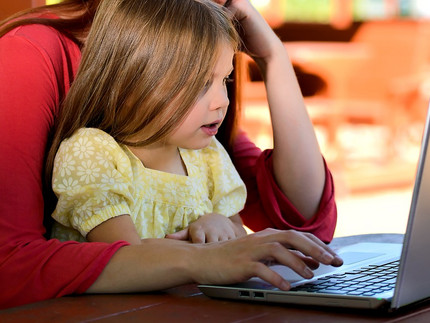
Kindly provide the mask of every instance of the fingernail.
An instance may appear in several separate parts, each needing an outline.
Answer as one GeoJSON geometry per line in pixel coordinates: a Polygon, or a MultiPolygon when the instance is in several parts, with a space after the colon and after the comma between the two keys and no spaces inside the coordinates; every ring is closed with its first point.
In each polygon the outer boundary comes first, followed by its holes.
{"type": "Polygon", "coordinates": [[[332,255],[328,253],[324,253],[322,256],[323,262],[329,263],[333,261],[334,258],[333,255],[332,255]]]}
{"type": "Polygon", "coordinates": [[[343,258],[342,260],[339,256],[335,256],[334,261],[335,264],[340,266],[341,265],[343,264],[343,258]]]}
{"type": "Polygon", "coordinates": [[[290,284],[286,281],[282,281],[280,288],[282,290],[289,290],[290,288],[290,284]]]}
{"type": "Polygon", "coordinates": [[[304,277],[307,278],[312,278],[314,275],[311,269],[307,267],[306,267],[304,271],[304,277]]]}

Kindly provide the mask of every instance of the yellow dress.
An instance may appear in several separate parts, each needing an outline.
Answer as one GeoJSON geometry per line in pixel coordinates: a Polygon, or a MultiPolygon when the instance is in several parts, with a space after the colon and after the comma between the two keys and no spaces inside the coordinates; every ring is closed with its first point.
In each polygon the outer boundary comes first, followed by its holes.
{"type": "Polygon", "coordinates": [[[63,141],[57,153],[54,165],[52,185],[59,200],[52,216],[56,221],[51,235],[56,239],[84,241],[87,234],[99,224],[118,215],[129,214],[132,219],[141,238],[160,238],[185,228],[200,216],[209,213],[218,213],[228,217],[236,214],[243,208],[246,198],[246,188],[223,146],[214,138],[208,147],[198,150],[179,149],[182,158],[187,170],[188,176],[173,174],[145,168],[139,159],[125,146],[117,143],[109,134],[94,128],[81,128],[72,137],[63,141]]]}

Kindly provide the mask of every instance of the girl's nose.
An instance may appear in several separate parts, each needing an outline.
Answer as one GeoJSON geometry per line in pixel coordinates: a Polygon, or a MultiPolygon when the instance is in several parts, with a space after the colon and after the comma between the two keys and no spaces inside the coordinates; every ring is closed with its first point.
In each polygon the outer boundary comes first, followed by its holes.
{"type": "Polygon", "coordinates": [[[227,108],[229,104],[229,100],[227,91],[225,87],[220,88],[214,96],[214,97],[212,101],[211,108],[211,110],[222,109],[223,109],[227,108]]]}

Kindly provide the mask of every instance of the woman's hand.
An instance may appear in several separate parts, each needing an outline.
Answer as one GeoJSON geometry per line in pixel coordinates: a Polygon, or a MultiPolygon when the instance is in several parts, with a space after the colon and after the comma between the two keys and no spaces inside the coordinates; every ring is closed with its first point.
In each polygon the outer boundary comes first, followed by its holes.
{"type": "Polygon", "coordinates": [[[166,238],[180,240],[189,240],[194,243],[208,243],[229,240],[246,235],[246,231],[243,227],[242,222],[238,214],[228,218],[222,215],[214,213],[207,214],[201,217],[192,223],[186,228],[175,233],[166,235],[166,238]]]}
{"type": "Polygon", "coordinates": [[[197,261],[190,266],[195,269],[195,281],[199,283],[219,284],[234,283],[244,281],[252,277],[258,277],[279,288],[285,290],[290,289],[290,284],[265,264],[268,262],[281,264],[289,267],[305,278],[312,278],[313,274],[311,268],[317,268],[320,262],[327,265],[340,266],[343,262],[332,250],[312,234],[298,232],[293,230],[283,231],[272,229],[267,229],[257,233],[251,234],[241,238],[220,243],[206,244],[192,261],[197,261]]]}
{"type": "Polygon", "coordinates": [[[131,245],[120,248],[112,258],[96,281],[86,292],[90,293],[135,292],[153,291],[189,283],[212,284],[225,284],[242,282],[253,277],[258,277],[278,288],[285,290],[290,289],[290,284],[268,266],[267,262],[278,263],[289,267],[298,274],[306,278],[311,278],[313,274],[311,269],[320,263],[336,266],[342,265],[342,260],[327,246],[312,234],[298,232],[293,230],[283,231],[272,229],[267,229],[263,231],[227,241],[202,244],[195,244],[172,239],[143,239],[141,245],[131,245]]]}

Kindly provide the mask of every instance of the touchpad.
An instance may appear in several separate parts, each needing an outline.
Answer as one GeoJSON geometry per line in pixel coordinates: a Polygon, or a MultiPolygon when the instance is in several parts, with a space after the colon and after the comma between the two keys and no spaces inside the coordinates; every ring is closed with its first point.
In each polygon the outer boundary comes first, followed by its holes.
{"type": "Polygon", "coordinates": [[[360,252],[346,252],[344,253],[340,253],[339,256],[343,259],[344,265],[349,265],[368,259],[370,259],[383,255],[383,253],[360,252]]]}

